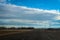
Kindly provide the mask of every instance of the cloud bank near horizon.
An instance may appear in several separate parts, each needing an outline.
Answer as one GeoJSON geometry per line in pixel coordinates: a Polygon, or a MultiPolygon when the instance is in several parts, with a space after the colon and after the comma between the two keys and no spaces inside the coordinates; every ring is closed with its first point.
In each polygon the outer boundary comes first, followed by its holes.
{"type": "MultiPolygon", "coordinates": [[[[0,3],[0,23],[1,25],[4,24],[2,25],[7,24],[11,24],[11,23],[14,24],[15,22],[15,26],[16,24],[19,25],[17,24],[24,26],[22,25],[29,26],[39,26],[44,27],[46,25],[48,27],[50,22],[51,24],[53,20],[60,20],[59,17],[60,17],[60,13],[59,10],[47,10],[36,8],[31,8],[24,6],[19,6],[10,4],[6,4],[0,3]],[[13,22],[13,23],[12,23],[12,22],[13,22]]],[[[58,23],[58,22],[57,21],[57,23],[58,23]]],[[[59,24],[59,26],[60,26],[60,25],[59,24]]]]}

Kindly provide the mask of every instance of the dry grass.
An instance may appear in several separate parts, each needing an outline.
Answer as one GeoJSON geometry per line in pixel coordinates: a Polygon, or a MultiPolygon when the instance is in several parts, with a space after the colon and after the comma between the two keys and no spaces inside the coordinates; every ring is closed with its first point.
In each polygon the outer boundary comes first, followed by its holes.
{"type": "Polygon", "coordinates": [[[13,34],[25,32],[29,31],[33,31],[31,30],[0,30],[0,36],[8,35],[13,34]]]}
{"type": "MultiPolygon", "coordinates": [[[[11,35],[5,36],[0,37],[1,40],[3,39],[4,40],[60,40],[60,30],[43,30],[36,29],[32,30],[6,30],[9,31],[13,31],[17,33],[12,33],[15,35],[11,35]]],[[[4,31],[6,31],[5,29],[4,31]]]]}

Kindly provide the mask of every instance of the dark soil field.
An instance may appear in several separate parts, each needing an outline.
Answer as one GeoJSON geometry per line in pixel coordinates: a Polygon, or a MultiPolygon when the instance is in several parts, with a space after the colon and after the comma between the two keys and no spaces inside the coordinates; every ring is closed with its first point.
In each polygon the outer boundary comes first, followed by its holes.
{"type": "Polygon", "coordinates": [[[7,35],[1,36],[0,35],[0,40],[60,40],[60,30],[44,30],[34,29],[36,30],[26,31],[25,31],[17,33],[7,35]]]}

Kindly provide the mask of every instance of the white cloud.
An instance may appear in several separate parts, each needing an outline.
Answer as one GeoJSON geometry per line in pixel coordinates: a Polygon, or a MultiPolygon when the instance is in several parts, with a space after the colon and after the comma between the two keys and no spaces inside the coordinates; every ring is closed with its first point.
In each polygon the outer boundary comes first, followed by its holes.
{"type": "MultiPolygon", "coordinates": [[[[56,20],[56,19],[59,19],[60,16],[57,16],[60,15],[60,13],[59,10],[44,10],[44,9],[38,9],[38,8],[30,8],[25,6],[16,6],[16,5],[12,5],[12,4],[2,4],[0,3],[0,5],[1,7],[0,7],[1,9],[0,9],[0,18],[4,17],[3,18],[6,18],[6,20],[2,20],[2,22],[6,22],[7,23],[7,22],[20,22],[20,23],[26,23],[26,24],[36,24],[37,25],[49,26],[49,23],[51,20],[53,20],[53,19],[56,20]],[[7,17],[9,17],[7,18],[7,17]],[[8,18],[10,18],[8,19],[8,18]],[[13,19],[12,19],[13,18],[13,19]]],[[[1,20],[0,21],[1,21],[1,20]]],[[[27,25],[26,26],[27,26],[27,25]]]]}
{"type": "Polygon", "coordinates": [[[60,20],[60,14],[58,14],[55,18],[55,20],[60,20]]]}
{"type": "Polygon", "coordinates": [[[49,22],[50,21],[43,21],[31,20],[19,19],[0,19],[1,22],[8,22],[6,23],[11,22],[18,22],[23,23],[27,23],[30,24],[28,23],[36,24],[40,24],[45,23],[45,24],[49,22]]]}
{"type": "Polygon", "coordinates": [[[40,17],[40,18],[43,18],[43,21],[45,18],[47,21],[48,19],[50,20],[50,19],[53,19],[54,15],[57,15],[60,14],[60,12],[58,10],[44,10],[44,9],[38,9],[38,8],[29,8],[29,7],[25,7],[25,6],[16,6],[16,5],[11,5],[11,4],[2,4],[2,5],[0,5],[0,6],[3,6],[2,9],[0,9],[0,10],[2,10],[2,11],[0,11],[2,14],[0,14],[1,16],[5,16],[5,17],[25,17],[26,18],[28,17],[28,18],[31,18],[34,19],[38,17],[39,18],[40,17]],[[40,15],[39,17],[38,15],[40,15]],[[35,17],[35,18],[32,17],[35,17]],[[4,14],[6,14],[4,15],[4,14]],[[49,18],[51,18],[49,19],[49,18]]]}
{"type": "Polygon", "coordinates": [[[6,3],[7,0],[0,0],[0,3],[6,3]]]}
{"type": "MultiPolygon", "coordinates": [[[[32,25],[34,27],[37,25],[37,28],[39,25],[40,27],[48,27],[49,26],[49,21],[35,21],[35,20],[25,20],[25,19],[0,19],[1,22],[6,24],[6,23],[8,24],[12,22],[12,23],[16,23],[17,24],[17,23],[23,23],[23,24],[27,24],[27,25],[20,25],[20,26],[26,26],[26,27],[28,26],[29,27],[29,25],[32,25]],[[28,25],[28,24],[30,24],[28,25]]],[[[19,25],[18,25],[19,26],[19,25]]]]}
{"type": "Polygon", "coordinates": [[[59,10],[47,10],[35,8],[31,8],[24,6],[19,6],[8,4],[4,4],[2,5],[6,7],[4,8],[8,8],[6,10],[10,11],[11,12],[12,11],[13,12],[17,11],[15,12],[19,12],[23,11],[24,13],[31,14],[35,14],[46,13],[59,14],[60,14],[59,10]]]}

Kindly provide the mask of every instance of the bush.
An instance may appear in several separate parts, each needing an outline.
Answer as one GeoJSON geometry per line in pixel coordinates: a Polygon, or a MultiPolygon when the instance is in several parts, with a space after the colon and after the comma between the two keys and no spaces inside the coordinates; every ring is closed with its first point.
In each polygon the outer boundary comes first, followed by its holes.
{"type": "Polygon", "coordinates": [[[0,30],[5,29],[7,28],[5,27],[0,27],[0,30]]]}

